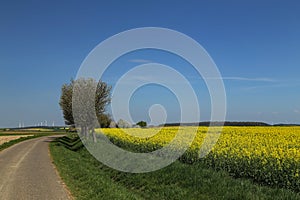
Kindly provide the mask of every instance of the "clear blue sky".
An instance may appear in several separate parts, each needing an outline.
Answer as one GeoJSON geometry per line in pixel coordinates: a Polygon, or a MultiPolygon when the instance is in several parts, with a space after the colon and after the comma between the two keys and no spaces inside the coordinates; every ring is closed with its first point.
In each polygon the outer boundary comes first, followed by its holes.
{"type": "MultiPolygon", "coordinates": [[[[61,85],[74,78],[83,60],[96,45],[110,36],[129,29],[141,27],[163,27],[176,30],[188,35],[200,43],[208,52],[214,60],[223,76],[227,94],[228,106],[227,120],[250,121],[263,121],[271,123],[285,122],[294,123],[300,123],[300,11],[300,1],[294,1],[195,1],[171,1],[9,1],[0,1],[0,90],[1,94],[0,107],[0,127],[11,127],[18,126],[19,120],[27,125],[33,125],[45,120],[49,123],[63,124],[62,114],[58,105],[61,85]]],[[[148,86],[136,92],[130,104],[133,119],[147,119],[148,112],[142,109],[154,103],[167,104],[169,112],[168,121],[178,121],[178,104],[168,92],[155,86],[148,86]],[[149,101],[148,91],[158,94],[160,102],[149,101]]],[[[132,66],[139,64],[133,60],[153,60],[167,64],[176,65],[174,59],[168,64],[168,55],[156,52],[139,52],[120,59],[119,65],[132,66]]],[[[200,93],[196,93],[203,103],[203,120],[208,119],[209,115],[209,99],[200,93]]],[[[107,75],[106,80],[113,84],[112,73],[107,75]]],[[[202,83],[194,83],[193,87],[200,88],[202,83]]],[[[183,73],[190,73],[182,69],[183,73]]]]}

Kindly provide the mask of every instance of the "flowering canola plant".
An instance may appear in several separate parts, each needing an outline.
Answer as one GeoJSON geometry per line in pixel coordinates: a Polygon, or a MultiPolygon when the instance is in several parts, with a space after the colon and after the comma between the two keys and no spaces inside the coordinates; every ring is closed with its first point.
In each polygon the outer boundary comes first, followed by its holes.
{"type": "Polygon", "coordinates": [[[211,127],[209,130],[208,127],[162,127],[143,129],[138,128],[126,129],[98,129],[97,132],[101,132],[107,136],[116,145],[127,150],[135,152],[150,152],[161,148],[171,142],[176,135],[180,135],[179,141],[185,141],[185,136],[196,131],[196,135],[188,150],[181,156],[180,160],[185,163],[204,162],[210,167],[220,170],[225,170],[235,177],[250,177],[256,181],[271,185],[292,189],[299,192],[300,190],[300,127],[223,127],[221,135],[219,127],[211,127]],[[214,141],[218,139],[209,154],[202,158],[200,155],[201,149],[209,148],[209,143],[203,141],[208,136],[214,141]]]}

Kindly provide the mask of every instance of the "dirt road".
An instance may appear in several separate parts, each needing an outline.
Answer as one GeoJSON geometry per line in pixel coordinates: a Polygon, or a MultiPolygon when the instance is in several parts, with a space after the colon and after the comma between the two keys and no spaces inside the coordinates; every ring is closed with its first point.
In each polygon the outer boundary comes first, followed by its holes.
{"type": "Polygon", "coordinates": [[[70,199],[66,190],[63,185],[61,180],[55,170],[50,158],[48,147],[50,141],[52,141],[56,136],[48,136],[29,140],[22,142],[0,152],[0,199],[3,200],[54,200],[60,200],[70,199]]]}

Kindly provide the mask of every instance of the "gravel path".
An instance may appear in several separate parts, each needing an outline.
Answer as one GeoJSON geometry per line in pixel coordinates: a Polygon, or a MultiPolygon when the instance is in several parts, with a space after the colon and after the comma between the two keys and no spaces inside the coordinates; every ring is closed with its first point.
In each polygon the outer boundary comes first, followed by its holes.
{"type": "Polygon", "coordinates": [[[17,144],[0,152],[0,199],[3,200],[51,200],[60,200],[71,199],[55,169],[50,157],[48,148],[49,142],[58,136],[47,136],[42,138],[31,139],[17,144]]]}

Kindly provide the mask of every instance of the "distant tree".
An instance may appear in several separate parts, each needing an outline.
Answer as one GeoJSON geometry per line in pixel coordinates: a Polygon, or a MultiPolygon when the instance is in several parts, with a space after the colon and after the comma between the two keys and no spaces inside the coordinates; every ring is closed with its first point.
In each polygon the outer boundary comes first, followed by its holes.
{"type": "Polygon", "coordinates": [[[120,119],[117,124],[118,128],[131,128],[132,126],[130,123],[122,119],[120,119]]]}
{"type": "Polygon", "coordinates": [[[117,128],[117,124],[113,121],[112,120],[109,126],[109,128],[117,128]]]}
{"type": "Polygon", "coordinates": [[[99,115],[98,118],[99,123],[101,128],[108,128],[110,125],[112,121],[112,120],[109,114],[107,114],[103,113],[99,115]]]}
{"type": "Polygon", "coordinates": [[[146,127],[147,127],[147,122],[143,121],[141,121],[136,124],[143,128],[146,127]]]}
{"type": "Polygon", "coordinates": [[[89,131],[92,131],[94,141],[96,141],[96,136],[94,132],[94,129],[96,125],[101,118],[104,118],[103,115],[104,114],[106,105],[110,103],[110,95],[111,87],[106,84],[106,83],[101,81],[97,82],[93,79],[89,78],[90,79],[85,79],[71,80],[71,84],[64,84],[62,87],[62,92],[60,100],[60,105],[63,112],[64,117],[66,125],[73,125],[75,124],[80,127],[81,134],[87,138],[89,135],[89,131]],[[74,114],[76,114],[76,119],[74,119],[74,114]]]}

